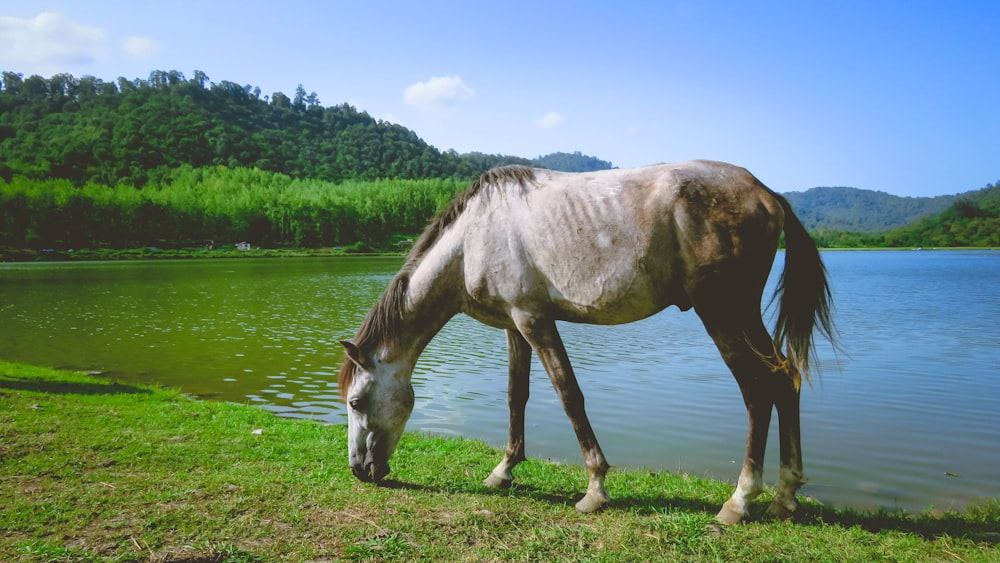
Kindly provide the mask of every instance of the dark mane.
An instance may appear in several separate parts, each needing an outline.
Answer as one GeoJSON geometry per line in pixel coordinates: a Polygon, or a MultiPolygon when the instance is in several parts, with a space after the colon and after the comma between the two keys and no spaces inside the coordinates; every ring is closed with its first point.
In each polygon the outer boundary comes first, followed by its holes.
{"type": "Polygon", "coordinates": [[[404,271],[412,270],[416,263],[437,241],[442,233],[461,215],[470,200],[481,193],[487,196],[501,185],[508,183],[516,183],[523,191],[535,178],[535,170],[527,166],[515,165],[509,165],[491,169],[472,182],[469,188],[455,196],[452,200],[426,228],[410,252],[404,271]]]}
{"type": "MultiPolygon", "coordinates": [[[[366,343],[397,339],[410,275],[420,260],[434,245],[463,212],[470,200],[481,193],[487,197],[501,186],[508,183],[516,183],[522,191],[535,179],[535,170],[529,166],[509,165],[491,169],[472,182],[469,188],[455,196],[425,229],[412,248],[402,268],[392,280],[386,290],[366,316],[354,340],[355,344],[364,351],[366,343]]],[[[344,363],[338,375],[338,388],[341,400],[346,401],[344,394],[354,376],[356,364],[348,359],[344,363]]]]}

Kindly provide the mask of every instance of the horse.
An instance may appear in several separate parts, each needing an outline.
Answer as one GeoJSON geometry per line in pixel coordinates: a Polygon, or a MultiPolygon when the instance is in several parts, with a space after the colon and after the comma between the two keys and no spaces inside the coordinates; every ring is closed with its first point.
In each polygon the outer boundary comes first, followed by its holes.
{"type": "Polygon", "coordinates": [[[587,491],[575,506],[581,512],[596,512],[611,502],[603,484],[609,467],[588,418],[581,391],[555,321],[609,325],[637,321],[673,305],[685,312],[693,307],[739,385],[750,420],[745,455],[735,490],[716,516],[719,523],[735,524],[746,516],[749,502],[762,492],[765,447],[772,410],[779,416],[780,478],[769,513],[777,518],[789,518],[798,507],[796,493],[803,483],[799,399],[802,376],[808,380],[810,359],[815,355],[814,331],[833,341],[832,297],[819,251],[784,197],[768,189],[746,169],[722,162],[700,160],[575,174],[510,164],[487,171],[447,205],[416,240],[402,267],[364,319],[354,339],[342,340],[346,356],[338,377],[339,392],[347,407],[349,465],[358,480],[379,483],[390,471],[389,464],[414,405],[411,373],[421,352],[451,318],[461,313],[506,332],[509,364],[508,373],[509,434],[504,456],[483,483],[490,487],[511,487],[514,467],[525,459],[524,414],[528,398],[531,353],[537,354],[562,403],[578,439],[589,476],[587,491]],[[776,324],[771,334],[762,320],[761,299],[783,232],[787,259],[771,303],[778,301],[776,324]]]}

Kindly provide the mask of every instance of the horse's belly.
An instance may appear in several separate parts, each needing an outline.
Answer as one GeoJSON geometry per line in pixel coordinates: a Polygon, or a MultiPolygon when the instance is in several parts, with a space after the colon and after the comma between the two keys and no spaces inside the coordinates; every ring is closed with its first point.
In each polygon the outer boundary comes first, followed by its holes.
{"type": "Polygon", "coordinates": [[[553,285],[548,288],[550,302],[561,320],[594,324],[622,324],[640,320],[656,313],[674,303],[665,284],[658,284],[647,276],[640,275],[604,277],[598,272],[592,272],[583,283],[570,283],[559,285],[553,285]]]}

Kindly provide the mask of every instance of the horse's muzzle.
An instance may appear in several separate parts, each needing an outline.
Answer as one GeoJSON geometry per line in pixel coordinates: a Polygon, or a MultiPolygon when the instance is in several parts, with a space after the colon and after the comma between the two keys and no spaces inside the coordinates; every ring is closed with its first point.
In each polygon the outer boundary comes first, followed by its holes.
{"type": "Polygon", "coordinates": [[[352,472],[356,477],[363,482],[370,482],[379,483],[390,471],[389,463],[374,463],[369,461],[363,464],[356,464],[351,466],[352,472]]]}
{"type": "Polygon", "coordinates": [[[390,472],[389,460],[398,438],[394,439],[392,435],[383,431],[368,431],[363,429],[359,431],[355,428],[351,428],[352,437],[350,443],[348,460],[353,474],[363,482],[372,482],[377,483],[384,479],[390,472]]]}

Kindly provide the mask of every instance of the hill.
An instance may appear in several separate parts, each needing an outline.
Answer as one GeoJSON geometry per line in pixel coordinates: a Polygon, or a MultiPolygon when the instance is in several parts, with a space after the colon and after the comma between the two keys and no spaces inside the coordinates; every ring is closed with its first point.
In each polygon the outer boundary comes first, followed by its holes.
{"type": "Polygon", "coordinates": [[[8,181],[16,174],[35,179],[66,179],[79,186],[93,181],[111,186],[125,184],[140,187],[185,164],[195,168],[210,166],[250,167],[298,178],[328,181],[394,179],[470,179],[495,166],[517,162],[570,172],[611,168],[611,163],[579,153],[554,153],[531,160],[516,156],[440,151],[403,126],[376,119],[348,104],[323,107],[317,96],[299,85],[292,98],[279,91],[263,97],[259,88],[226,81],[214,83],[200,70],[190,79],[177,71],[153,71],[146,80],[118,78],[114,83],[90,76],[78,77],[60,73],[48,79],[3,71],[0,83],[0,177],[8,181]]]}
{"type": "MultiPolygon", "coordinates": [[[[325,107],[299,84],[292,98],[280,92],[262,96],[259,88],[226,81],[214,83],[198,70],[191,79],[176,71],[153,71],[147,80],[118,78],[116,82],[59,74],[48,79],[7,72],[0,73],[0,176],[7,185],[0,196],[0,217],[5,217],[0,243],[18,245],[96,244],[118,244],[224,236],[249,237],[281,244],[344,244],[382,239],[393,229],[415,229],[462,183],[495,166],[516,163],[576,172],[613,168],[612,163],[579,153],[558,152],[532,159],[508,155],[439,151],[406,127],[376,119],[348,104],[325,107]],[[194,210],[190,202],[223,191],[205,179],[245,175],[272,187],[252,197],[240,192],[225,201],[241,201],[226,215],[226,228],[207,216],[220,210],[194,210]],[[93,235],[121,224],[76,209],[99,209],[130,224],[129,209],[153,209],[160,218],[142,233],[134,233],[115,243],[113,234],[93,235]],[[412,196],[421,202],[400,223],[386,206],[400,198],[393,190],[419,187],[428,193],[412,196]],[[263,201],[292,185],[294,180],[309,180],[308,205],[288,195],[280,205],[263,201]],[[139,200],[125,192],[115,192],[109,207],[106,187],[142,188],[147,185],[162,193],[139,200]],[[326,183],[356,182],[331,212],[326,183]],[[354,224],[334,230],[317,227],[329,213],[349,215],[354,224]],[[407,184],[405,188],[372,183],[386,179],[399,181],[448,180],[447,184],[407,184]],[[83,228],[96,220],[106,229],[83,228]],[[366,202],[378,198],[379,214],[366,202]],[[202,225],[193,232],[183,226],[202,225]],[[198,196],[181,195],[182,188],[198,196]],[[191,170],[209,170],[192,176],[191,170]]],[[[995,185],[956,196],[912,198],[847,187],[823,187],[785,194],[808,229],[829,246],[955,246],[996,239],[1000,200],[995,185]]]]}
{"type": "Polygon", "coordinates": [[[955,196],[921,197],[901,197],[882,192],[848,187],[817,187],[801,192],[789,192],[784,194],[807,229],[811,230],[831,230],[857,232],[877,232],[902,227],[923,218],[943,212],[955,200],[955,196]]]}
{"type": "Polygon", "coordinates": [[[1000,247],[1000,182],[978,190],[964,193],[957,196],[949,207],[940,214],[922,219],[914,224],[890,232],[875,241],[878,246],[941,247],[1000,247]]]}
{"type": "Polygon", "coordinates": [[[125,184],[140,187],[185,164],[197,168],[209,166],[250,167],[300,178],[331,181],[384,179],[471,178],[494,166],[510,163],[530,164],[530,160],[513,156],[474,153],[462,155],[432,147],[407,128],[375,118],[347,104],[323,107],[315,93],[309,93],[299,84],[292,98],[280,92],[262,96],[259,88],[226,81],[213,83],[199,70],[190,79],[177,71],[153,71],[147,80],[121,78],[111,83],[92,76],[76,77],[61,73],[48,79],[3,71],[0,83],[0,176],[8,181],[15,175],[36,179],[67,179],[80,186],[92,181],[111,186],[125,184]]]}
{"type": "Polygon", "coordinates": [[[582,155],[578,150],[573,153],[558,152],[543,156],[540,156],[532,160],[533,164],[538,167],[567,172],[587,172],[610,169],[613,167],[612,163],[590,156],[582,155]]]}

